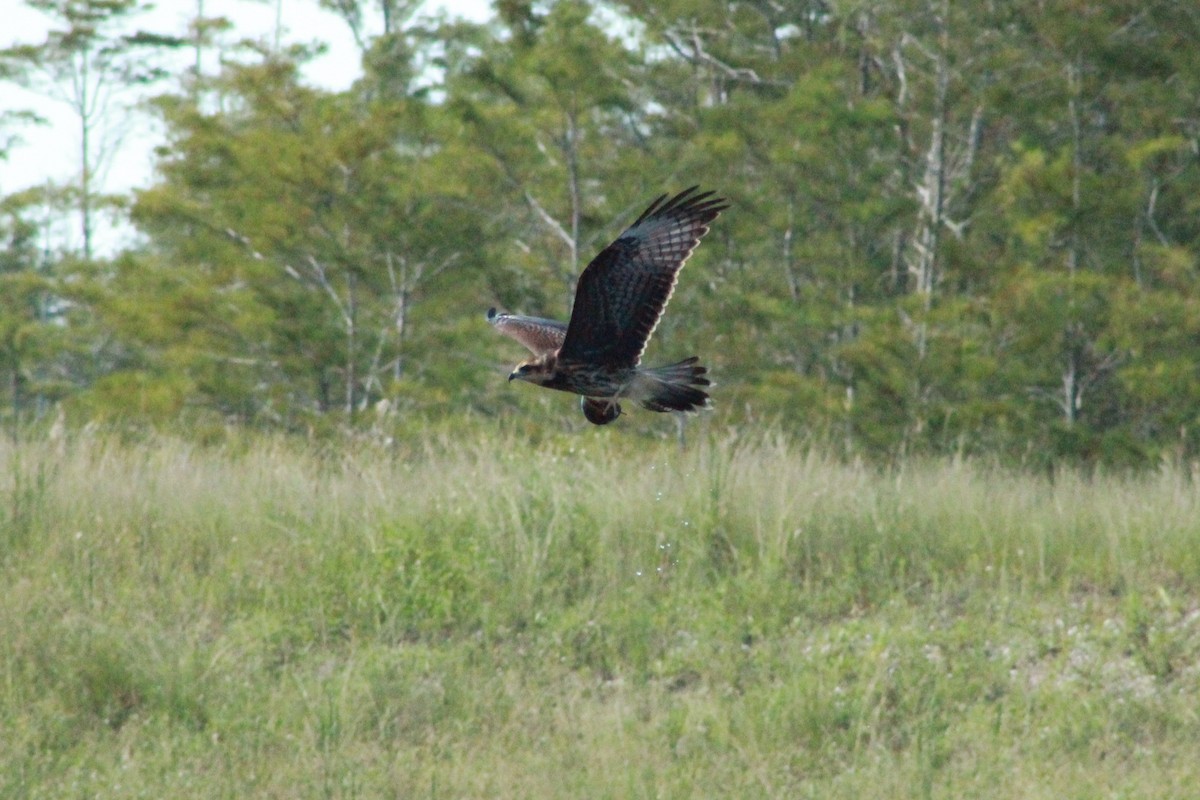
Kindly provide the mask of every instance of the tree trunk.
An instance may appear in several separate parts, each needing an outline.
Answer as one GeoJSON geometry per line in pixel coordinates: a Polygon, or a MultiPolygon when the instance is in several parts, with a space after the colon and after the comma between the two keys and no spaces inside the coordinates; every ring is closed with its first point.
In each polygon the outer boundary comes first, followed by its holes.
{"type": "Polygon", "coordinates": [[[81,218],[83,256],[85,263],[91,263],[93,254],[92,185],[91,131],[90,98],[90,51],[86,49],[82,52],[79,62],[80,77],[78,87],[77,104],[80,126],[80,194],[79,207],[81,218]]]}

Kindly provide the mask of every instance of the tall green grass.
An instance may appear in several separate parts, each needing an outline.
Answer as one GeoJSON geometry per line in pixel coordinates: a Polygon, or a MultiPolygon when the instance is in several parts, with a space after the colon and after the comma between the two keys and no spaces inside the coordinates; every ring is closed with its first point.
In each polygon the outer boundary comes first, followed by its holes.
{"type": "Polygon", "coordinates": [[[472,442],[435,437],[395,447],[314,448],[279,439],[205,447],[165,438],[133,445],[99,437],[0,445],[0,797],[1182,797],[1193,791],[1200,774],[1200,497],[1195,474],[1180,466],[1142,475],[1025,474],[969,462],[927,460],[888,469],[837,460],[777,438],[709,440],[682,450],[604,433],[539,441],[499,434],[472,442]]]}

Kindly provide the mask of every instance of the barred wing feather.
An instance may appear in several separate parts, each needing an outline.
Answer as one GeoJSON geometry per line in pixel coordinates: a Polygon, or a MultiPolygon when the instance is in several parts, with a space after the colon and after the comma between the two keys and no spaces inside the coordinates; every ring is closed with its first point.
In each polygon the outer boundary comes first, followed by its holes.
{"type": "Polygon", "coordinates": [[[666,195],[659,198],[622,234],[590,262],[579,278],[571,316],[559,354],[560,360],[623,367],[636,366],[674,290],[679,270],[708,230],[709,225],[728,205],[722,198],[712,198],[713,192],[696,193],[698,187],[691,187],[668,200],[666,195]]]}
{"type": "Polygon", "coordinates": [[[553,320],[497,312],[494,307],[487,311],[487,319],[498,331],[518,341],[526,347],[537,357],[557,350],[563,343],[567,330],[567,324],[553,320]]]}

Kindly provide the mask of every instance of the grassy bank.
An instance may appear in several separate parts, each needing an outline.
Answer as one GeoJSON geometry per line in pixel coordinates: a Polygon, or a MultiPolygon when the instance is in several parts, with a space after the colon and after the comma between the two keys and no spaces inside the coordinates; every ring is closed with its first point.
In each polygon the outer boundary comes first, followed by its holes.
{"type": "Polygon", "coordinates": [[[206,449],[167,439],[133,446],[89,437],[0,448],[0,797],[846,797],[1176,798],[1192,794],[1200,777],[1200,494],[1195,476],[1180,468],[1137,476],[1026,475],[964,462],[913,463],[891,470],[847,464],[776,441],[697,443],[686,451],[591,432],[570,440],[437,441],[396,449],[315,450],[277,440],[206,449]]]}

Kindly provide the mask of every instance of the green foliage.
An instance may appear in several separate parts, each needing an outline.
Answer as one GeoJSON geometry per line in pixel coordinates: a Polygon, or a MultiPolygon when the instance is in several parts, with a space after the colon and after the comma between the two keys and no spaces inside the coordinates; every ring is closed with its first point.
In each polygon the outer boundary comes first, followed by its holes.
{"type": "Polygon", "coordinates": [[[460,284],[476,265],[478,256],[454,239],[475,240],[475,218],[458,187],[436,182],[444,165],[424,152],[438,122],[418,102],[381,100],[364,106],[350,99],[329,96],[299,87],[292,64],[272,63],[235,70],[229,76],[229,92],[246,104],[244,115],[206,114],[185,99],[164,99],[160,107],[179,133],[178,156],[164,167],[169,183],[141,194],[134,219],[162,235],[155,260],[169,262],[169,268],[141,261],[130,264],[129,279],[140,281],[149,266],[187,307],[169,306],[138,313],[163,315],[148,322],[172,341],[165,343],[189,365],[199,358],[242,366],[244,388],[232,396],[222,382],[200,385],[205,401],[227,413],[237,411],[253,421],[302,420],[312,413],[338,410],[350,416],[385,397],[407,370],[411,343],[437,331],[410,323],[419,305],[437,297],[438,282],[460,272],[451,282],[460,284]],[[199,259],[198,270],[181,271],[180,264],[199,259]]]}
{"type": "MultiPolygon", "coordinates": [[[[363,55],[362,79],[342,92],[315,90],[301,76],[310,48],[245,47],[214,76],[199,69],[208,34],[196,28],[196,75],[152,103],[166,130],[155,183],[124,205],[146,239],[108,262],[31,249],[67,207],[101,202],[86,186],[8,201],[5,305],[0,311],[8,417],[44,417],[62,400],[72,419],[217,432],[230,423],[332,436],[347,432],[403,441],[423,426],[446,430],[480,417],[582,431],[568,399],[540,396],[497,380],[521,354],[512,343],[490,336],[480,316],[489,306],[566,319],[576,277],[590,258],[657,194],[698,183],[732,201],[688,264],[646,358],[651,362],[700,354],[718,382],[716,425],[744,428],[771,422],[854,453],[885,459],[918,453],[985,453],[1040,467],[1063,461],[1145,465],[1197,456],[1196,303],[1200,208],[1194,99],[1200,85],[1196,14],[1169,3],[950,3],[940,0],[845,3],[596,2],[500,3],[487,24],[421,17],[413,3],[328,3],[350,26],[363,55]]],[[[155,36],[116,41],[108,23],[138,9],[134,3],[46,4],[58,13],[100,13],[95,31],[69,39],[119,66],[142,48],[181,45],[155,36]]],[[[26,81],[55,54],[56,41],[8,53],[6,79],[26,81]]],[[[621,426],[664,438],[677,432],[661,416],[631,415],[621,426]]]]}

